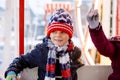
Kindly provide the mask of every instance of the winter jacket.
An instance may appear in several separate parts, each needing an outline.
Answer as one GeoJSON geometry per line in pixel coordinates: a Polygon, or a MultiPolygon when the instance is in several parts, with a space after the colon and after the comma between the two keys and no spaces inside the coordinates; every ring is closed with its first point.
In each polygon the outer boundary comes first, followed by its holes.
{"type": "Polygon", "coordinates": [[[109,57],[112,63],[111,63],[113,71],[113,73],[111,73],[108,79],[109,80],[120,80],[120,40],[118,41],[119,40],[107,39],[103,31],[101,24],[98,24],[100,25],[96,28],[94,29],[90,29],[89,27],[90,35],[91,37],[93,42],[97,49],[100,53],[101,54],[107,57],[109,57]]]}
{"type": "MultiPolygon", "coordinates": [[[[43,43],[42,44],[38,44],[31,52],[21,56],[14,59],[13,61],[9,66],[5,73],[5,78],[6,76],[9,71],[13,71],[17,74],[25,68],[28,68],[26,67],[31,68],[38,67],[38,79],[36,80],[44,80],[45,77],[46,67],[48,52],[48,48],[46,43],[43,39],[43,43]]],[[[79,59],[81,55],[80,49],[76,47],[75,47],[72,54],[70,54],[70,59],[72,60],[71,65],[72,80],[77,80],[77,75],[76,70],[80,67],[84,65],[82,63],[78,61],[78,57],[79,59]]]]}

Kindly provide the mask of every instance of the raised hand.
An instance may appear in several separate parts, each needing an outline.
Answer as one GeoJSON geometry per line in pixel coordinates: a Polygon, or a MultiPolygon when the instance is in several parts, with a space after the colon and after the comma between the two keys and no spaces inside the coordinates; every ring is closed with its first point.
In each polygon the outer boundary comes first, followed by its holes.
{"type": "Polygon", "coordinates": [[[97,8],[95,11],[94,6],[94,4],[93,4],[91,9],[90,10],[87,15],[87,20],[89,24],[89,27],[92,29],[96,29],[94,28],[98,27],[99,23],[99,16],[97,8]]]}

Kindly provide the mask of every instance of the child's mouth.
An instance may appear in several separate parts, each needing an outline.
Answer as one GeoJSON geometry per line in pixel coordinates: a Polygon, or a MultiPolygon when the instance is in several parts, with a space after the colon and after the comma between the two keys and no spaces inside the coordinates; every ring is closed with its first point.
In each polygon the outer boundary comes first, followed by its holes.
{"type": "Polygon", "coordinates": [[[62,42],[62,40],[56,39],[55,40],[55,41],[60,42],[62,42]]]}

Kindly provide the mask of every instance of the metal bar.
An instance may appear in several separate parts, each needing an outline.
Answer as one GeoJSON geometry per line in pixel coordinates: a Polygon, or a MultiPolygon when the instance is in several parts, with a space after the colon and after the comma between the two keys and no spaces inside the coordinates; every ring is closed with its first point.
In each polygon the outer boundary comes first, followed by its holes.
{"type": "Polygon", "coordinates": [[[20,55],[24,54],[24,0],[19,0],[19,53],[20,55]]]}

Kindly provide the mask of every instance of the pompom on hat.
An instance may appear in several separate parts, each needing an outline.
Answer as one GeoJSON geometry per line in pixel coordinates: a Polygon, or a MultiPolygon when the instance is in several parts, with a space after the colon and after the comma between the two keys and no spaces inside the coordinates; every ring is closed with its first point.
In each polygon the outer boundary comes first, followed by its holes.
{"type": "Polygon", "coordinates": [[[57,9],[53,14],[51,17],[47,27],[47,36],[49,37],[51,32],[58,30],[62,31],[68,34],[71,39],[73,35],[73,25],[72,20],[70,15],[67,11],[62,8],[59,9],[57,9]]]}

